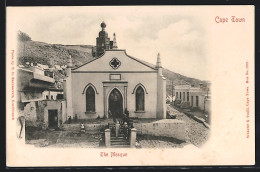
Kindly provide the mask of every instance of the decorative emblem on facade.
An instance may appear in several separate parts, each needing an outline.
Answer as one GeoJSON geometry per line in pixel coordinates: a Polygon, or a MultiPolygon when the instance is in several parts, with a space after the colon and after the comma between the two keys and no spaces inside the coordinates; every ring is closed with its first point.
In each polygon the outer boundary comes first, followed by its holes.
{"type": "Polygon", "coordinates": [[[109,62],[110,66],[114,69],[117,69],[121,64],[121,63],[117,58],[113,58],[110,62],[110,64],[109,62]]]}

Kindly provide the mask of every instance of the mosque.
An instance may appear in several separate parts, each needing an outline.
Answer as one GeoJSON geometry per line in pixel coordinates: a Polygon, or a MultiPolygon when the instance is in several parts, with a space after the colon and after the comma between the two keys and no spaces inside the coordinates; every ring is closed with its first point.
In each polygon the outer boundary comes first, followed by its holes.
{"type": "Polygon", "coordinates": [[[158,53],[156,65],[152,65],[129,55],[128,55],[124,49],[118,49],[116,41],[116,34],[111,42],[105,29],[107,25],[102,21],[101,26],[102,29],[96,39],[96,45],[92,50],[93,60],[75,68],[72,67],[71,57],[68,65],[67,72],[67,76],[64,87],[64,98],[66,99],[67,117],[71,116],[73,118],[76,114],[79,119],[85,119],[101,117],[112,118],[114,117],[120,118],[126,109],[129,111],[129,117],[142,118],[156,118],[161,119],[166,118],[166,78],[163,77],[160,56],[158,53]]]}

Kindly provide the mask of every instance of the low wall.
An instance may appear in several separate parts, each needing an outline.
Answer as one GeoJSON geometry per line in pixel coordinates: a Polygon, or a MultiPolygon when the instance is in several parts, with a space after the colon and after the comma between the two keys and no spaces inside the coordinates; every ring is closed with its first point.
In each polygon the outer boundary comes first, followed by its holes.
{"type": "Polygon", "coordinates": [[[175,138],[183,141],[187,140],[185,130],[186,132],[186,127],[185,122],[180,120],[174,119],[164,119],[162,120],[157,121],[150,123],[134,123],[134,128],[136,128],[138,134],[144,134],[156,136],[163,136],[175,138]]]}
{"type": "MultiPolygon", "coordinates": [[[[106,126],[102,124],[85,124],[85,130],[88,131],[97,131],[97,132],[99,131],[104,127],[106,126]]],[[[65,130],[74,131],[80,131],[81,124],[63,124],[62,128],[65,130]]]]}
{"type": "MultiPolygon", "coordinates": [[[[186,132],[186,127],[185,122],[180,120],[174,119],[163,119],[161,120],[150,123],[136,123],[132,124],[135,126],[133,127],[137,129],[137,134],[144,134],[156,136],[163,136],[175,138],[180,140],[185,141],[187,140],[185,130],[186,132]]],[[[107,125],[101,124],[85,124],[85,130],[88,131],[93,131],[98,132],[107,125]]],[[[64,130],[75,131],[80,131],[80,124],[63,124],[63,128],[64,130]]]]}

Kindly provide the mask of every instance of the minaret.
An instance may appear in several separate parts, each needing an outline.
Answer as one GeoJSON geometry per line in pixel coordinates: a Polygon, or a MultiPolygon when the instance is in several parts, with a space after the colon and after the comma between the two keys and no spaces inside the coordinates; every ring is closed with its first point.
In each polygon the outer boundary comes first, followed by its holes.
{"type": "MultiPolygon", "coordinates": [[[[72,101],[72,76],[71,72],[72,64],[72,60],[71,55],[69,55],[69,59],[67,63],[67,77],[65,79],[65,83],[64,81],[65,86],[64,93],[64,97],[66,101],[67,114],[66,114],[67,116],[67,120],[69,116],[73,117],[74,116],[73,112],[72,101]]],[[[64,120],[63,122],[65,122],[64,120]]]]}
{"type": "Polygon", "coordinates": [[[104,53],[106,49],[107,50],[110,49],[110,37],[109,39],[108,34],[105,30],[106,26],[105,22],[102,22],[100,26],[101,26],[102,30],[99,32],[99,36],[96,39],[96,56],[98,56],[98,57],[104,53]]]}
{"type": "Polygon", "coordinates": [[[158,72],[161,77],[162,74],[162,69],[161,62],[160,55],[158,52],[157,59],[156,68],[158,68],[158,72]]]}
{"type": "Polygon", "coordinates": [[[71,55],[69,55],[69,59],[67,63],[67,75],[68,77],[71,76],[72,60],[71,55]]]}
{"type": "Polygon", "coordinates": [[[113,49],[117,49],[118,48],[117,45],[116,38],[116,34],[114,32],[113,37],[114,35],[113,42],[113,49]]]}
{"type": "Polygon", "coordinates": [[[165,119],[166,117],[166,108],[167,110],[166,103],[166,79],[162,74],[162,67],[161,63],[160,54],[158,53],[156,65],[157,70],[158,68],[157,79],[157,115],[156,117],[160,119],[165,119]]]}

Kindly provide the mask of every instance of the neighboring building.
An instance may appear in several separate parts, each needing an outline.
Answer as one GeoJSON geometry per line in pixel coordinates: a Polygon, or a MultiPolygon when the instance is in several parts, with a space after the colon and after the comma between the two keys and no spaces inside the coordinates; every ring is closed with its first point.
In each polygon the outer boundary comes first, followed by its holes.
{"type": "Polygon", "coordinates": [[[52,70],[50,70],[50,68],[44,70],[44,75],[48,77],[54,78],[54,71],[52,70]]]}
{"type": "Polygon", "coordinates": [[[49,66],[47,65],[43,65],[39,63],[37,63],[37,66],[45,70],[49,69],[49,66]]]}
{"type": "Polygon", "coordinates": [[[52,128],[60,127],[59,126],[66,121],[66,104],[64,100],[60,99],[55,101],[51,100],[45,100],[43,94],[45,90],[49,90],[54,83],[56,81],[52,78],[44,75],[44,71],[40,68],[35,66],[32,66],[28,68],[18,68],[17,71],[18,76],[17,89],[17,94],[18,112],[19,116],[25,116],[26,126],[39,126],[45,123],[47,127],[52,128]]]}
{"type": "Polygon", "coordinates": [[[48,100],[59,100],[63,99],[63,82],[62,84],[61,80],[57,81],[54,81],[56,82],[49,87],[49,88],[42,93],[43,95],[43,99],[48,100]]]}
{"type": "Polygon", "coordinates": [[[67,65],[61,65],[62,70],[63,69],[66,69],[67,67],[67,65]]]}
{"type": "Polygon", "coordinates": [[[210,111],[210,101],[211,101],[210,97],[209,86],[205,86],[202,84],[200,84],[200,87],[194,87],[190,85],[176,85],[175,88],[175,95],[176,99],[175,100],[175,104],[179,105],[183,108],[199,108],[200,110],[204,110],[208,112],[210,111]]]}
{"type": "Polygon", "coordinates": [[[59,71],[60,70],[62,70],[61,66],[59,65],[55,65],[55,69],[59,71]]]}
{"type": "Polygon", "coordinates": [[[57,100],[63,99],[63,90],[53,89],[47,89],[49,90],[45,90],[42,94],[43,94],[43,99],[48,100],[55,100],[59,99],[57,100]]]}
{"type": "Polygon", "coordinates": [[[89,118],[106,117],[110,118],[115,117],[121,117],[121,116],[126,108],[130,112],[130,117],[147,118],[166,118],[166,80],[162,74],[162,68],[159,53],[158,56],[156,65],[152,65],[128,55],[125,50],[116,49],[114,38],[113,45],[109,44],[109,39],[107,38],[107,34],[104,30],[105,26],[104,21],[101,25],[102,29],[97,40],[97,52],[100,57],[96,58],[89,62],[71,70],[72,66],[71,57],[68,65],[66,81],[64,83],[64,96],[67,102],[67,115],[73,117],[76,113],[79,118],[89,118]]]}

